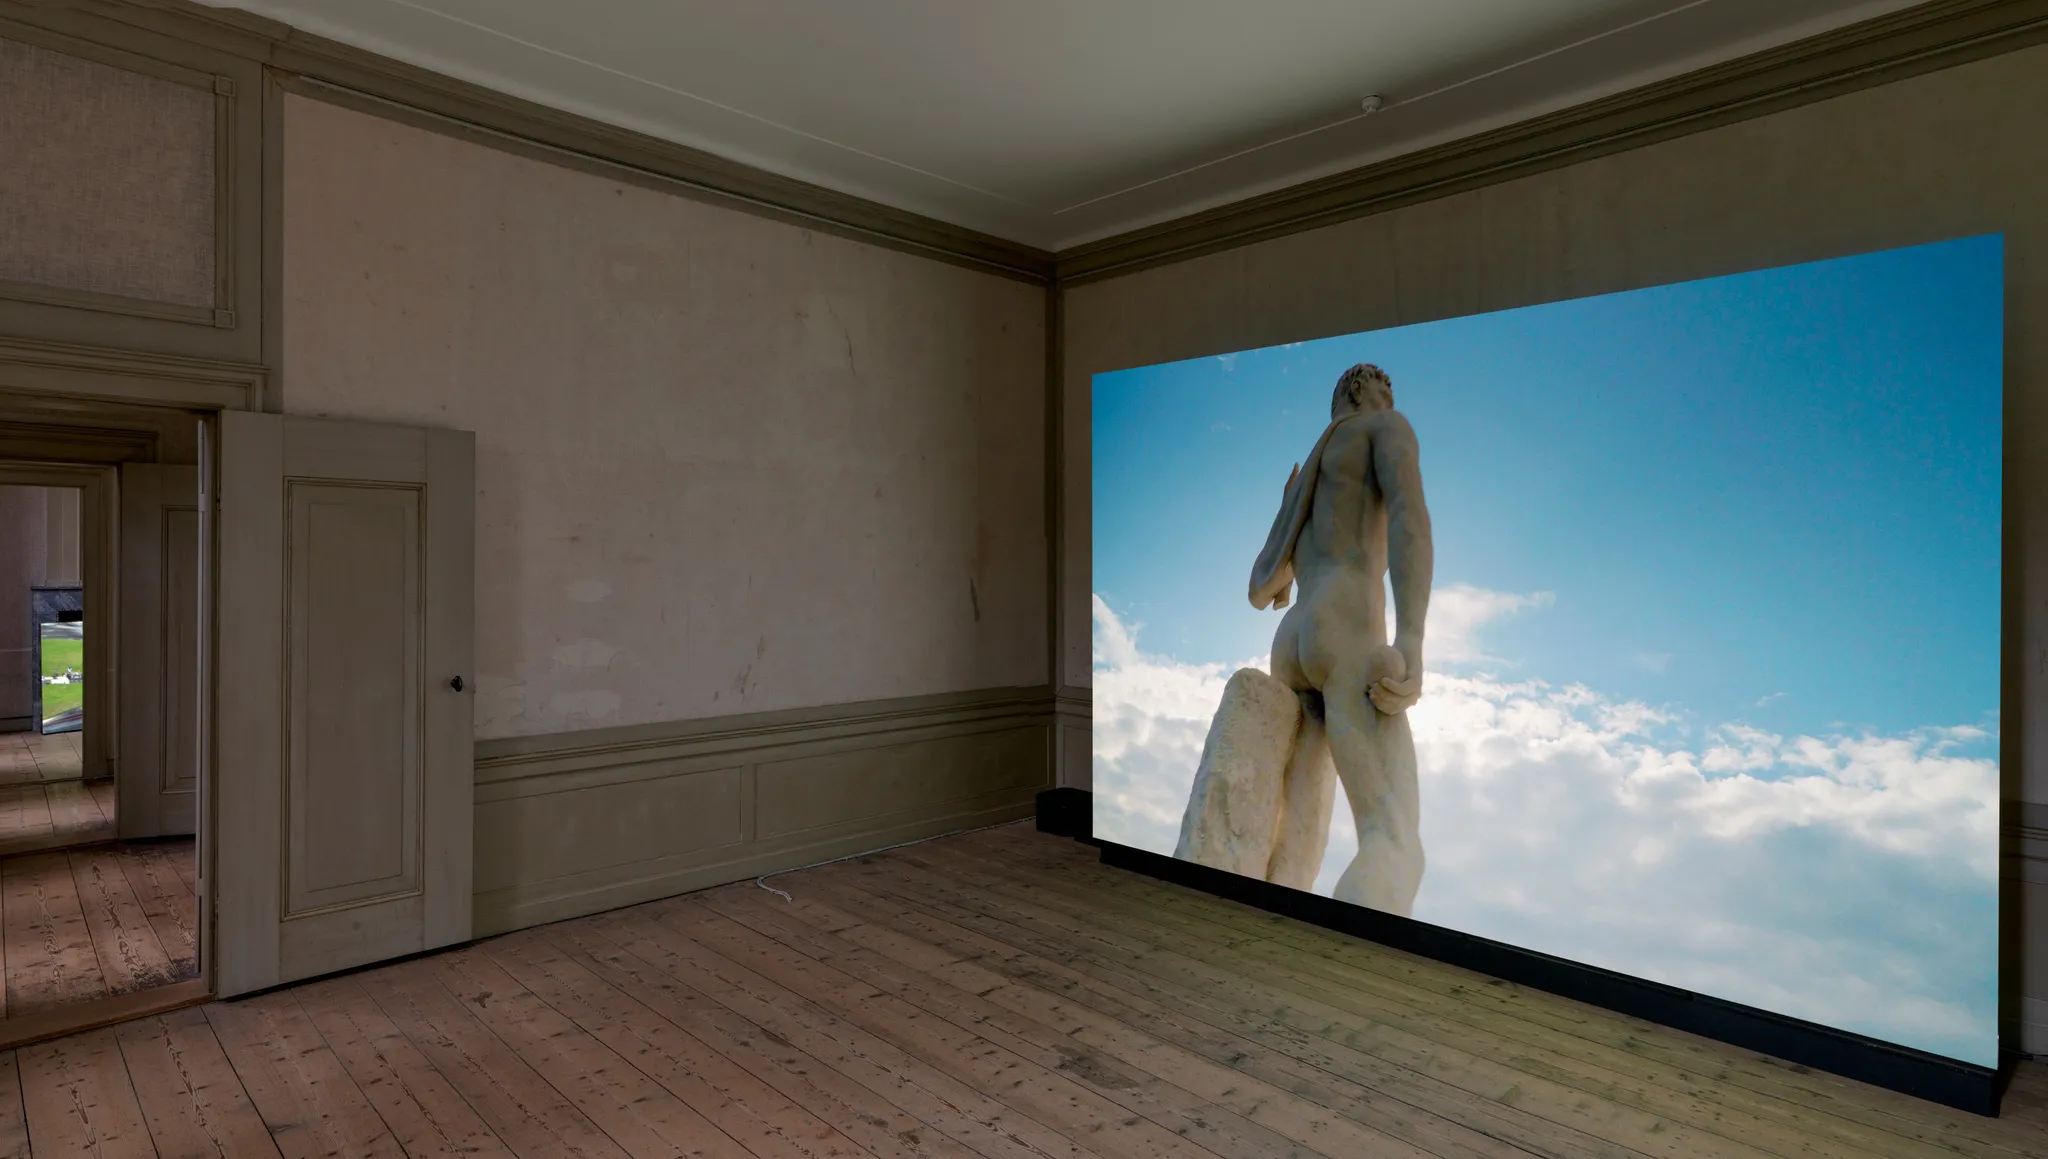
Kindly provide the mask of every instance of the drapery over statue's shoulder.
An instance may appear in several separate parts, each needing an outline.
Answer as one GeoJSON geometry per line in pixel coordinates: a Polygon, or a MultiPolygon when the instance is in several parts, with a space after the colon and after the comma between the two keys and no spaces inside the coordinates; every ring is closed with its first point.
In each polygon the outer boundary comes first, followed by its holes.
{"type": "Polygon", "coordinates": [[[1283,501],[1264,546],[1254,564],[1249,585],[1249,600],[1255,609],[1286,608],[1290,602],[1295,573],[1293,563],[1295,545],[1311,511],[1323,452],[1333,433],[1343,424],[1366,416],[1354,413],[1332,422],[1318,439],[1307,459],[1291,476],[1284,492],[1283,501]]]}

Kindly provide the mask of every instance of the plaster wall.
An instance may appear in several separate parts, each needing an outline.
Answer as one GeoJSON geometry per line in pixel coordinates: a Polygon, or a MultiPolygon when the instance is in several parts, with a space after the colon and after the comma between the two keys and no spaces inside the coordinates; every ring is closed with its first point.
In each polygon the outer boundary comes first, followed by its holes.
{"type": "MultiPolygon", "coordinates": [[[[2004,768],[2010,968],[2021,976],[2027,1049],[2048,1052],[2048,840],[2048,775],[2048,569],[2048,141],[2038,111],[2048,107],[2048,48],[2033,48],[1392,211],[1069,289],[1063,303],[1063,549],[1059,677],[1069,686],[1090,684],[1089,390],[1096,372],[1382,328],[1983,233],[2004,233],[2007,265],[2004,768]]],[[[1062,782],[1089,784],[1087,746],[1063,743],[1062,782]]]]}
{"type": "Polygon", "coordinates": [[[1045,290],[616,181],[295,96],[285,102],[283,402],[287,413],[465,428],[477,432],[477,737],[494,739],[1047,682],[1044,472],[1045,290]]]}

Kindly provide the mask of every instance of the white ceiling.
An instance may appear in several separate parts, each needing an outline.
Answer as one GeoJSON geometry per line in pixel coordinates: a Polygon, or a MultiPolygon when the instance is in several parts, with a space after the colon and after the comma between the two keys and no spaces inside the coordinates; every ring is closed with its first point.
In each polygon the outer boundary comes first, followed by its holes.
{"type": "Polygon", "coordinates": [[[235,5],[310,32],[534,101],[921,214],[1047,249],[1062,248],[1537,115],[1900,8],[1913,0],[239,0],[235,5]],[[1381,113],[1360,116],[1359,99],[1374,92],[1387,98],[1381,113]]]}

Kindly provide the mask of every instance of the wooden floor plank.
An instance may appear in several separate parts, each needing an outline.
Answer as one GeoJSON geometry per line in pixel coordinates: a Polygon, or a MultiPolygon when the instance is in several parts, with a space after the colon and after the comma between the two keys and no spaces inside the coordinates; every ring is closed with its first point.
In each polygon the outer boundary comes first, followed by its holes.
{"type": "Polygon", "coordinates": [[[40,771],[32,755],[20,738],[23,733],[0,734],[0,785],[11,785],[40,778],[40,771]]]}
{"type": "Polygon", "coordinates": [[[184,991],[199,974],[193,934],[195,902],[172,868],[177,860],[193,861],[193,842],[120,843],[70,851],[0,858],[0,979],[0,1042],[30,1041],[168,1008],[146,995],[184,991]],[[135,882],[157,883],[154,892],[137,892],[135,882]],[[139,999],[124,1006],[108,1005],[126,996],[139,999]]]}
{"type": "Polygon", "coordinates": [[[31,759],[35,762],[40,777],[47,781],[70,780],[82,777],[83,769],[81,732],[41,734],[22,734],[31,759]]]}
{"type": "Polygon", "coordinates": [[[66,854],[49,853],[7,859],[0,863],[0,936],[6,940],[6,1009],[11,1019],[107,995],[66,854]]]}
{"type": "MultiPolygon", "coordinates": [[[[1111,921],[1137,920],[1174,924],[1182,932],[1206,930],[1206,941],[1240,946],[1250,958],[1318,971],[1327,987],[1383,989],[1373,975],[1507,1043],[1544,1045],[1708,1099],[1781,1119],[1799,1129],[1829,1135],[1882,1155],[1947,1154],[1958,1136],[2026,1157],[2048,1155],[2048,1138],[2020,1136],[1988,1120],[1773,1059],[1436,963],[1084,860],[1048,862],[1009,833],[999,847],[1020,855],[1021,864],[1008,858],[984,859],[976,868],[1011,877],[1013,887],[1065,897],[1103,909],[1111,921]],[[1024,865],[1062,865],[1062,873],[1033,876],[1024,865]]],[[[1063,843],[1040,841],[1037,846],[1064,857],[1063,843]]],[[[1247,962],[1247,970],[1264,977],[1272,967],[1247,962]]]]}
{"type": "Polygon", "coordinates": [[[1420,1141],[1440,1133],[1434,1122],[1458,1125],[1534,1154],[1589,1159],[1637,1159],[1638,1151],[1550,1122],[1521,1109],[1491,1103],[1433,1077],[1388,1065],[1375,1058],[1296,1050],[1305,1044],[1252,1018],[1224,1027],[1201,1021],[1182,1010],[1178,995],[1097,980],[1072,964],[1019,949],[928,910],[912,909],[868,890],[835,891],[833,899],[854,912],[954,950],[962,959],[933,973],[985,991],[990,1000],[1067,1019],[1070,1033],[1086,1044],[1115,1054],[1129,1046],[1125,1028],[1135,1028],[1165,1048],[1148,1052],[1153,1068],[1186,1073],[1175,1055],[1199,1058],[1250,1080],[1224,1087],[1217,1097],[1251,1115],[1270,1116],[1262,1088],[1284,1091],[1290,1098],[1391,1134],[1420,1141]],[[1044,1002],[1037,994],[1052,995],[1058,1003],[1044,1002]]]}
{"type": "Polygon", "coordinates": [[[1837,1145],[1850,1155],[1872,1154],[1915,1159],[1949,1154],[1945,1133],[1869,1116],[1843,1116],[1796,1101],[1715,1080],[1712,1076],[1632,1054],[1615,1045],[1587,1039],[1495,1008],[1485,983],[1440,991],[1368,970],[1353,962],[1306,953],[1297,945],[1265,939],[1232,941],[1234,930],[1199,935],[1165,907],[1152,907],[1146,915],[1202,944],[1232,946],[1262,978],[1286,978],[1293,988],[1307,987],[1341,995],[1361,1008],[1395,1004],[1429,1018],[1436,1033],[1471,1050],[1511,1044],[1518,1065],[1539,1066],[1583,1089],[1597,1089],[1645,1108],[1670,1109],[1670,1094],[1709,1104],[1731,1127],[1754,1139],[1776,1139],[1788,1132],[1837,1145]]]}
{"type": "Polygon", "coordinates": [[[116,848],[101,847],[70,852],[67,856],[106,993],[119,994],[184,981],[197,974],[180,972],[164,949],[125,872],[122,853],[116,848]]]}
{"type": "Polygon", "coordinates": [[[463,1097],[505,1145],[523,1159],[573,1155],[617,1159],[628,1154],[437,982],[425,963],[413,962],[378,971],[375,985],[364,984],[382,1011],[463,1097]]]}
{"type": "Polygon", "coordinates": [[[1001,929],[999,939],[1024,948],[1061,956],[1098,977],[1121,979],[1173,996],[1173,1002],[1216,1026],[1241,1029],[1247,1021],[1240,1012],[1247,999],[1283,1028],[1303,1037],[1291,1049],[1314,1054],[1324,1066],[1379,1080],[1403,1080],[1402,1071],[1447,1083],[1484,1102],[1509,1104],[1556,1124],[1667,1159],[1757,1159],[1770,1153],[1739,1140],[1617,1102],[1596,1100],[1557,1081],[1437,1042],[1387,1020],[1351,1019],[1340,1005],[1216,968],[1212,963],[1108,929],[1064,924],[1050,911],[1007,897],[999,908],[975,892],[911,868],[900,856],[859,867],[856,871],[903,896],[939,901],[1001,929]]]}
{"type": "Polygon", "coordinates": [[[600,916],[594,924],[635,954],[767,1031],[783,1038],[988,1159],[1088,1159],[1101,1153],[1071,1139],[979,1092],[937,1066],[896,1049],[810,1003],[796,997],[640,912],[600,916]]]}
{"type": "Polygon", "coordinates": [[[397,1028],[363,989],[359,978],[346,977],[317,982],[292,991],[317,1030],[399,1142],[409,1159],[463,1156],[507,1159],[514,1154],[447,1080],[397,1028]]]}
{"type": "Polygon", "coordinates": [[[518,985],[613,1051],[760,1159],[858,1159],[869,1154],[831,1125],[747,1075],[706,1044],[667,1022],[554,950],[540,937],[517,934],[485,943],[480,949],[518,985]]]}
{"type": "Polygon", "coordinates": [[[56,781],[42,780],[0,787],[0,855],[13,855],[64,848],[87,843],[109,841],[115,838],[113,781],[84,782],[74,777],[56,781]]]}
{"type": "Polygon", "coordinates": [[[280,1153],[289,1159],[399,1159],[404,1153],[371,1105],[287,991],[240,1001],[210,1004],[202,1010],[280,1153]]]}
{"type": "Polygon", "coordinates": [[[879,1159],[974,1159],[977,1153],[914,1116],[891,1092],[870,1090],[772,1031],[763,1029],[626,949],[615,931],[607,935],[592,921],[553,926],[544,932],[548,947],[622,993],[673,1027],[706,1044],[762,1086],[819,1117],[879,1159]]]}
{"type": "Polygon", "coordinates": [[[39,781],[32,783],[0,787],[0,837],[12,841],[30,839],[48,835],[53,829],[46,786],[39,781]]]}
{"type": "Polygon", "coordinates": [[[86,1155],[101,1159],[155,1159],[156,1153],[112,1029],[102,1029],[24,1048],[19,1052],[22,1088],[32,1152],[50,1156],[86,1155]]]}
{"type": "Polygon", "coordinates": [[[0,840],[9,839],[22,832],[27,822],[24,814],[25,802],[32,791],[40,799],[42,787],[38,784],[9,783],[0,784],[0,840]]]}
{"type": "Polygon", "coordinates": [[[19,1070],[19,1052],[12,1050],[0,1052],[0,1159],[29,1159],[30,1143],[19,1070]]]}
{"type": "Polygon", "coordinates": [[[173,975],[180,977],[197,977],[196,898],[184,875],[196,867],[195,844],[188,841],[138,843],[118,846],[119,864],[133,895],[165,955],[173,975]]]}
{"type": "Polygon", "coordinates": [[[115,1029],[116,1039],[159,1159],[199,1159],[220,1156],[277,1157],[279,1153],[263,1120],[229,1062],[204,1013],[195,1007],[126,1023],[115,1029]]]}
{"type": "Polygon", "coordinates": [[[948,853],[934,852],[934,864],[1000,897],[1029,898],[1077,922],[1076,929],[1087,929],[1091,917],[1113,922],[1120,932],[1156,948],[1168,947],[1223,971],[1240,961],[1278,994],[1322,998],[1353,1018],[1334,1023],[1355,1033],[1367,1026],[1395,1027],[1420,1038],[1469,1052],[1488,1053],[1503,1040],[1503,1030],[1525,1030],[1507,1065],[1528,1073],[1780,1154],[1806,1152],[1843,1159],[1873,1154],[1905,1159],[1938,1159],[1949,1151],[1824,1115],[1802,1114],[1782,1102],[1757,1098],[1732,1100],[1716,1097],[1709,1085],[1677,1072],[1642,1073],[1617,1052],[1602,1053],[1570,1038],[1527,1025],[1481,1024],[1470,1020],[1474,1005],[1256,939],[1222,938],[1158,905],[1135,910],[1119,905],[1090,910],[1085,902],[1108,903],[1057,889],[1025,888],[1027,881],[983,864],[965,865],[948,853]]]}
{"type": "Polygon", "coordinates": [[[632,1156],[703,1156],[707,1159],[748,1159],[749,1151],[616,1052],[531,993],[486,955],[472,949],[439,956],[433,962],[435,977],[501,1039],[632,1156]]]}
{"type": "Polygon", "coordinates": [[[1132,1159],[1198,1159],[1201,1150],[1168,1130],[1116,1104],[1074,1077],[936,1017],[870,983],[793,950],[790,946],[728,919],[693,897],[654,907],[666,924],[790,993],[809,1002],[912,1057],[932,1060],[983,1094],[1067,1136],[1086,1136],[1101,1153],[1132,1159]]]}
{"type": "Polygon", "coordinates": [[[986,995],[1008,983],[991,975],[992,985],[938,979],[923,968],[957,966],[965,960],[943,950],[935,956],[916,939],[896,938],[844,912],[821,905],[786,903],[756,889],[710,891],[702,900],[743,925],[844,970],[955,1025],[1071,1075],[1107,1099],[1193,1141],[1213,1153],[1240,1159],[1305,1159],[1309,1156],[1367,1153],[1389,1149],[1387,1137],[1346,1120],[1315,1116],[1285,1097],[1269,1097],[1252,1108],[1253,1118],[1235,1113],[1228,1090],[1252,1087],[1255,1096],[1284,1094],[1219,1065],[1183,1052],[1160,1068],[1157,1057],[1135,1058],[1147,1049],[1167,1045],[1132,1033],[1133,1052],[1097,1051],[1075,1038],[1057,1012],[1034,1010],[1022,1014],[986,995]],[[1279,1113],[1259,1118],[1269,1106],[1279,1113]]]}
{"type": "MultiPolygon", "coordinates": [[[[241,1001],[177,1011],[0,1054],[0,1159],[11,1154],[417,1157],[691,1156],[706,1159],[1508,1159],[2048,1159],[2048,1067],[2021,1065],[1999,1120],[1972,1117],[1428,961],[1100,865],[1087,848],[1017,827],[970,834],[775,877],[780,896],[747,882],[568,922],[241,1001]]],[[[152,937],[169,964],[189,892],[172,852],[113,861],[125,847],[53,856],[85,903],[71,924],[91,959],[121,958],[120,937],[152,937]]],[[[0,934],[12,923],[40,940],[0,947],[9,961],[65,941],[31,856],[0,861],[0,910],[0,934]]],[[[101,1000],[120,1003],[180,989],[172,985],[101,1000]]]]}
{"type": "Polygon", "coordinates": [[[65,835],[82,835],[110,829],[112,820],[103,810],[91,787],[81,780],[66,780],[45,785],[53,833],[65,835]]]}

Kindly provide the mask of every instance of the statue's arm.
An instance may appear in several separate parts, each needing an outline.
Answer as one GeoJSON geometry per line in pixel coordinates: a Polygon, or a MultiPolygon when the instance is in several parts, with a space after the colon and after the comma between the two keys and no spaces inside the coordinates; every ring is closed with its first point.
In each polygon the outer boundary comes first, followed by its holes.
{"type": "Polygon", "coordinates": [[[1422,672],[1424,627],[1433,573],[1433,541],[1430,521],[1424,498],[1417,443],[1412,427],[1399,412],[1386,412],[1374,433],[1371,454],[1375,480],[1387,506],[1389,567],[1396,623],[1394,646],[1406,660],[1408,682],[1419,681],[1422,672]]]}

